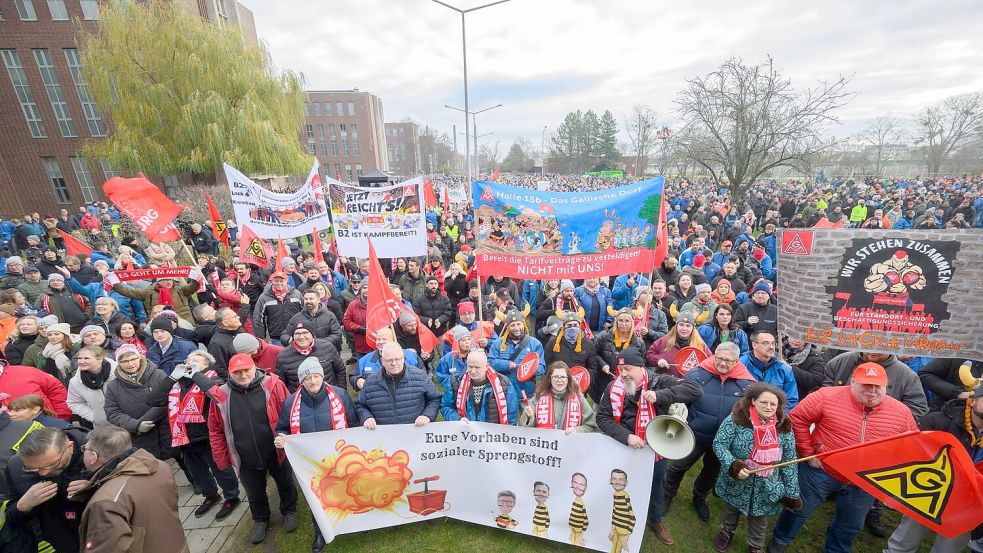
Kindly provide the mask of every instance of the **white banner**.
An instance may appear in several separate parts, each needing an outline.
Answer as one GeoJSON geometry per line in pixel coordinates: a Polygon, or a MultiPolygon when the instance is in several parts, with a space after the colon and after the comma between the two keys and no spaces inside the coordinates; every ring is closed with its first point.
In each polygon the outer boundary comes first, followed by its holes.
{"type": "Polygon", "coordinates": [[[634,450],[601,433],[566,435],[560,431],[482,423],[440,422],[418,427],[410,425],[379,426],[374,432],[362,428],[288,436],[284,448],[325,539],[330,542],[339,535],[446,517],[604,551],[639,552],[643,539],[655,456],[651,449],[634,450]]]}
{"type": "MultiPolygon", "coordinates": [[[[447,196],[451,203],[466,203],[470,198],[467,183],[462,182],[460,183],[446,183],[442,186],[447,189],[447,196]]],[[[442,200],[443,195],[439,196],[442,200]]]]}
{"type": "Polygon", "coordinates": [[[423,200],[423,180],[421,176],[401,183],[385,187],[361,187],[332,182],[328,189],[332,219],[334,224],[335,237],[339,255],[349,257],[368,257],[368,239],[372,239],[378,257],[385,258],[426,255],[426,219],[421,207],[423,200]]]}
{"type": "MultiPolygon", "coordinates": [[[[242,227],[246,224],[258,237],[266,239],[293,238],[309,234],[315,229],[324,230],[331,227],[319,172],[318,162],[315,158],[314,164],[304,185],[294,193],[278,193],[267,190],[257,184],[230,165],[223,164],[230,191],[237,226],[242,227]]],[[[342,184],[328,176],[326,185],[342,184]]]]}

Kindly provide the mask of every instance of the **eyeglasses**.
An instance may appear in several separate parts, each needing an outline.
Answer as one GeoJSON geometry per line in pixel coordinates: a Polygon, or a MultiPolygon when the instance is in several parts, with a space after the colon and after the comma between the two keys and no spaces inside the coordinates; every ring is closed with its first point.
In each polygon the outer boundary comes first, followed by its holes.
{"type": "Polygon", "coordinates": [[[568,377],[564,375],[552,375],[551,378],[551,380],[568,380],[568,377]]]}
{"type": "Polygon", "coordinates": [[[382,363],[389,365],[390,364],[394,364],[400,362],[402,362],[404,358],[395,358],[393,359],[382,359],[382,363]]]}
{"type": "Polygon", "coordinates": [[[738,359],[728,359],[715,356],[715,359],[718,363],[726,365],[731,365],[737,363],[738,359]]]}
{"type": "Polygon", "coordinates": [[[770,341],[758,340],[760,341],[756,341],[753,343],[767,346],[773,346],[777,343],[774,341],[770,341]]]}
{"type": "Polygon", "coordinates": [[[64,456],[68,449],[68,443],[62,449],[58,456],[57,460],[53,462],[43,466],[36,468],[27,468],[26,466],[21,470],[26,473],[38,473],[43,470],[46,471],[51,471],[59,468],[63,461],[64,456]]]}

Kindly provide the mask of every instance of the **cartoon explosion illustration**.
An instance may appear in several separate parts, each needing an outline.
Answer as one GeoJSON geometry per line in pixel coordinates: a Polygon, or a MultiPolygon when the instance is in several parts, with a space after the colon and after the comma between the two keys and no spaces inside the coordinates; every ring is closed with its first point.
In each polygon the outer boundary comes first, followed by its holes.
{"type": "Polygon", "coordinates": [[[414,473],[408,468],[409,454],[401,449],[389,456],[380,449],[374,449],[367,452],[340,439],[335,446],[336,453],[326,456],[319,462],[314,463],[314,475],[311,480],[311,489],[319,499],[325,513],[339,520],[351,514],[364,513],[374,509],[392,510],[398,501],[403,501],[402,497],[414,473]]]}

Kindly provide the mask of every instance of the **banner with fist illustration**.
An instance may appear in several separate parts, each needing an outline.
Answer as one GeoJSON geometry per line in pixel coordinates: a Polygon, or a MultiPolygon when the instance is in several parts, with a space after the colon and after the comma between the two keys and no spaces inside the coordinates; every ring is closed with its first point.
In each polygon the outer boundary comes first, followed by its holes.
{"type": "Polygon", "coordinates": [[[637,553],[643,541],[655,454],[650,448],[631,449],[600,433],[566,435],[561,431],[481,423],[441,422],[418,427],[410,425],[379,426],[373,431],[361,428],[287,436],[284,448],[321,532],[330,543],[335,536],[445,517],[602,551],[637,553]]]}
{"type": "Polygon", "coordinates": [[[779,330],[795,338],[831,348],[919,356],[983,359],[983,334],[979,329],[980,280],[983,275],[983,234],[976,230],[915,231],[840,229],[784,230],[781,239],[781,269],[778,282],[781,299],[779,330]]]}

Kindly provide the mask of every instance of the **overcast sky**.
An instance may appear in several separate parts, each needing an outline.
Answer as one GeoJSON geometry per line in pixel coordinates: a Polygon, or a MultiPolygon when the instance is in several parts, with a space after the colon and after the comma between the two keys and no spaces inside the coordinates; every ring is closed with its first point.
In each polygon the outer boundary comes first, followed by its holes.
{"type": "MultiPolygon", "coordinates": [[[[845,74],[854,76],[849,88],[859,95],[839,112],[842,123],[829,132],[842,137],[862,129],[870,119],[882,114],[911,115],[927,103],[940,101],[950,95],[983,90],[983,42],[979,38],[983,7],[981,0],[828,0],[810,3],[769,1],[513,0],[467,14],[468,71],[472,112],[501,103],[502,107],[478,116],[478,133],[495,132],[481,141],[501,141],[503,153],[517,136],[525,136],[538,148],[544,124],[552,133],[567,112],[578,109],[611,110],[620,123],[634,104],[648,104],[669,122],[674,118],[672,100],[687,78],[707,73],[731,55],[756,63],[770,55],[796,87],[810,87],[845,74]]],[[[427,0],[239,0],[254,11],[258,37],[268,45],[276,65],[303,73],[311,90],[358,88],[382,98],[387,123],[411,118],[450,134],[455,123],[462,132],[463,114],[444,108],[444,104],[463,107],[461,18],[458,13],[427,0]]],[[[448,4],[467,9],[490,0],[445,0],[448,4]]]]}

